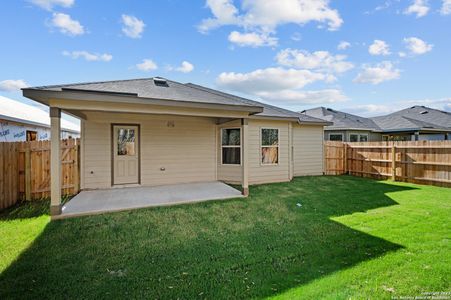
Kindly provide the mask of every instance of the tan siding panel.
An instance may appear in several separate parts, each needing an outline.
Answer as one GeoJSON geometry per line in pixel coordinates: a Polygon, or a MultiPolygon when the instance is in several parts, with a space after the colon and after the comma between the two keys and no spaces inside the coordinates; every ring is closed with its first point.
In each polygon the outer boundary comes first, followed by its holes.
{"type": "Polygon", "coordinates": [[[103,188],[111,186],[111,125],[108,120],[120,120],[120,123],[141,124],[141,185],[154,185],[173,184],[187,182],[212,181],[216,179],[215,126],[214,119],[198,117],[163,116],[149,115],[139,115],[123,114],[119,119],[117,114],[101,113],[94,113],[90,119],[89,114],[86,122],[85,153],[85,188],[103,188]]]}
{"type": "Polygon", "coordinates": [[[323,174],[323,126],[302,126],[296,124],[293,128],[293,149],[294,171],[294,176],[311,175],[319,175],[323,174]]]}

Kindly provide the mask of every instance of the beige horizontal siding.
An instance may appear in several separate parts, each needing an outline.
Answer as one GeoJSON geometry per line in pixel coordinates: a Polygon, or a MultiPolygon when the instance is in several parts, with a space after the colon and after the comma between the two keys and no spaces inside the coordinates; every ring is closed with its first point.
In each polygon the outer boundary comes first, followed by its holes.
{"type": "Polygon", "coordinates": [[[294,171],[294,176],[311,175],[319,175],[323,174],[323,126],[309,126],[297,124],[293,126],[293,149],[294,171]]]}
{"type": "Polygon", "coordinates": [[[116,123],[140,124],[141,162],[141,185],[154,185],[173,184],[185,182],[211,181],[216,180],[216,141],[215,130],[216,126],[213,118],[151,115],[115,114],[111,113],[88,113],[88,119],[85,123],[85,130],[83,162],[84,188],[90,189],[111,187],[111,119],[116,123]],[[168,126],[169,122],[173,123],[174,127],[168,126]]]}

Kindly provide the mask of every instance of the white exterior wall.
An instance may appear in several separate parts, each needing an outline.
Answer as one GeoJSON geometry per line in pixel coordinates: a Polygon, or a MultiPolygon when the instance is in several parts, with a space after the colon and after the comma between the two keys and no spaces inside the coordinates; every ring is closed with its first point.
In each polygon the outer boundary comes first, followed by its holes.
{"type": "MultiPolygon", "coordinates": [[[[41,126],[32,125],[4,120],[0,120],[0,142],[7,142],[26,141],[26,131],[33,131],[37,132],[37,140],[50,140],[50,128],[41,126]]],[[[63,128],[61,131],[61,138],[64,139],[71,137],[74,138],[78,138],[79,134],[66,131],[63,128]]]]}
{"type": "Polygon", "coordinates": [[[86,189],[107,188],[111,187],[111,153],[112,142],[111,123],[120,124],[140,124],[141,178],[141,184],[150,186],[191,182],[212,181],[216,180],[216,127],[214,118],[168,116],[164,115],[142,115],[103,113],[87,113],[88,120],[84,121],[83,134],[83,174],[82,187],[86,189]]]}
{"type": "Polygon", "coordinates": [[[317,175],[323,175],[323,126],[312,126],[295,124],[293,127],[293,149],[294,171],[294,176],[317,175]]]}

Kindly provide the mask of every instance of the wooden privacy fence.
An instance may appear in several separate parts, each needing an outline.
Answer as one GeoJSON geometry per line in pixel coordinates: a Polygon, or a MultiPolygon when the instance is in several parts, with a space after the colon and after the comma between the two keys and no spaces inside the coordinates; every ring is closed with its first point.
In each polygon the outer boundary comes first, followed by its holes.
{"type": "Polygon", "coordinates": [[[324,143],[325,163],[325,174],[330,175],[348,174],[357,176],[397,180],[423,184],[437,185],[451,187],[451,141],[426,141],[404,142],[366,142],[348,143],[327,141],[324,143]]]}
{"type": "MultiPolygon", "coordinates": [[[[30,142],[12,142],[0,143],[0,210],[13,205],[20,200],[33,200],[48,197],[50,196],[50,141],[34,141],[30,142]]],[[[69,195],[76,194],[79,190],[79,139],[68,139],[61,141],[62,162],[62,195],[69,195]]]]}

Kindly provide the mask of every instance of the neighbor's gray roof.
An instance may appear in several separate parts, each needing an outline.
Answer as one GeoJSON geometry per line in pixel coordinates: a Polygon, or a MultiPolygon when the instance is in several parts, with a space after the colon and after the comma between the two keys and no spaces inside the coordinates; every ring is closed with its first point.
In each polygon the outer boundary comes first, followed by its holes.
{"type": "Polygon", "coordinates": [[[28,88],[32,90],[55,91],[71,91],[98,92],[126,94],[140,98],[150,99],[155,99],[181,101],[210,104],[236,105],[243,106],[263,108],[263,112],[256,114],[260,116],[290,118],[297,118],[299,121],[309,123],[325,123],[324,120],[308,116],[284,109],[229,94],[194,84],[190,83],[184,84],[159,77],[160,79],[164,79],[167,83],[166,87],[157,86],[154,82],[154,78],[150,78],[110,81],[81,83],[58,85],[43,86],[28,88]]]}
{"type": "Polygon", "coordinates": [[[301,114],[313,117],[322,119],[333,123],[333,125],[325,127],[325,129],[331,129],[335,130],[340,129],[354,129],[374,131],[379,131],[380,129],[376,123],[373,120],[355,115],[339,111],[324,107],[319,107],[315,108],[302,111],[301,114]]]}
{"type": "Polygon", "coordinates": [[[408,130],[430,129],[445,130],[451,130],[451,113],[430,108],[423,106],[415,106],[383,116],[375,117],[371,118],[381,129],[385,131],[408,130]]]}

